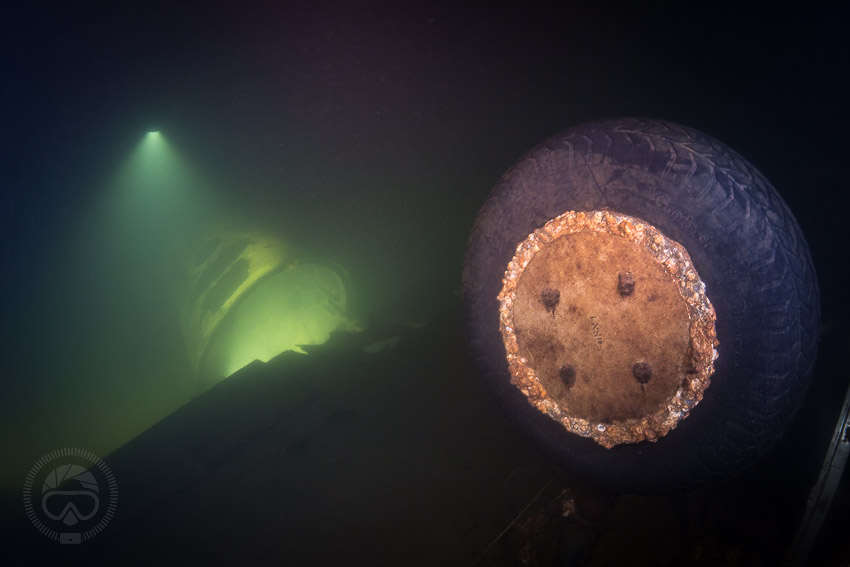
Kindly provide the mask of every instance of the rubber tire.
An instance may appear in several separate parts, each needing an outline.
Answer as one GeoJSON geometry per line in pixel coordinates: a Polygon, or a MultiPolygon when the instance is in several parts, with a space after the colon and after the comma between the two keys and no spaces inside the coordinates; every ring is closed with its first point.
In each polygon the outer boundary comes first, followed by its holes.
{"type": "Polygon", "coordinates": [[[624,118],[585,124],[560,133],[526,154],[500,179],[477,216],[466,254],[463,281],[465,319],[472,352],[484,381],[515,425],[532,439],[546,455],[573,474],[618,490],[659,491],[691,489],[721,480],[749,466],[782,436],[805,395],[816,355],[820,313],[818,288],[809,250],[796,220],[778,193],[756,169],[733,150],[709,136],[677,124],[654,120],[624,118]],[[609,450],[572,433],[531,407],[526,398],[510,382],[499,325],[497,298],[506,266],[520,241],[548,220],[566,211],[612,210],[646,220],[687,249],[716,310],[719,359],[703,401],[672,431],[658,442],[616,446],[609,450]]]}

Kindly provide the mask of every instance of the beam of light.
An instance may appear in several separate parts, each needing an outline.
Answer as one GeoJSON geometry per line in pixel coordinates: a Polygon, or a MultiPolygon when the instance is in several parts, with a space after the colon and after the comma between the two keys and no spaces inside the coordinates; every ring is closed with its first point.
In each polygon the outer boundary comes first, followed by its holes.
{"type": "MultiPolygon", "coordinates": [[[[52,444],[57,432],[52,423],[62,423],[62,438],[87,440],[84,444],[106,454],[188,401],[195,393],[175,314],[185,257],[193,248],[199,233],[225,216],[216,198],[221,188],[207,175],[208,161],[193,162],[186,155],[204,156],[202,147],[185,145],[163,125],[161,131],[151,128],[132,131],[130,143],[117,151],[105,141],[98,147],[109,148],[78,166],[86,174],[63,179],[69,189],[80,194],[61,234],[38,259],[53,278],[37,298],[41,304],[28,311],[43,331],[35,336],[52,352],[36,392],[43,387],[56,395],[34,397],[26,409],[41,412],[40,427],[31,428],[20,447],[52,444]],[[78,418],[82,414],[111,426],[106,428],[90,428],[78,418]]],[[[112,132],[111,141],[117,141],[123,134],[112,132]]]]}
{"type": "Polygon", "coordinates": [[[173,152],[174,150],[169,148],[165,137],[158,131],[150,131],[145,134],[139,149],[145,152],[151,154],[158,150],[163,151],[167,150],[173,152]]]}
{"type": "Polygon", "coordinates": [[[112,219],[112,224],[124,235],[138,242],[146,241],[167,248],[159,251],[165,253],[179,247],[200,230],[216,213],[217,205],[214,198],[210,193],[213,189],[200,173],[173,146],[162,131],[152,129],[142,135],[138,143],[110,179],[103,199],[104,213],[112,219]]]}

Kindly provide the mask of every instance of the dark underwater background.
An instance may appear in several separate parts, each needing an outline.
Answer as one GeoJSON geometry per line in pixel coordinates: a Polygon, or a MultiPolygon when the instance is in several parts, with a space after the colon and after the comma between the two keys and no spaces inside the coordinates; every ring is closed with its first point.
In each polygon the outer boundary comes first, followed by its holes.
{"type": "MultiPolygon", "coordinates": [[[[825,5],[790,9],[688,4],[673,9],[566,2],[536,6],[490,2],[293,2],[38,3],[0,8],[0,487],[13,513],[25,473],[39,457],[59,447],[81,447],[105,457],[198,396],[178,317],[182,266],[203,231],[219,224],[247,225],[280,238],[301,257],[331,258],[349,273],[351,314],[364,321],[391,321],[387,336],[408,333],[429,351],[386,352],[382,364],[398,381],[424,379],[411,360],[428,360],[428,372],[455,374],[470,395],[487,396],[464,360],[460,313],[460,281],[465,247],[476,213],[501,175],[526,151],[560,130],[592,120],[626,115],[667,119],[701,130],[739,151],[769,179],[793,211],[811,247],[821,289],[823,314],[821,354],[810,392],[785,445],[759,473],[769,487],[790,475],[797,483],[785,526],[793,526],[824,455],[848,382],[847,220],[848,216],[848,48],[842,13],[825,5]],[[168,158],[155,168],[139,165],[139,149],[149,131],[159,131],[168,143],[168,158]]],[[[498,516],[455,547],[468,564],[510,519],[498,516]]],[[[358,393],[327,411],[342,423],[360,406],[358,393]]],[[[433,557],[443,532],[418,529],[428,537],[413,557],[433,557]]],[[[376,466],[391,484],[408,473],[396,462],[376,466]]],[[[404,553],[381,555],[384,539],[376,538],[375,564],[409,560],[404,553]]],[[[826,564],[847,564],[850,551],[828,546],[826,564]]],[[[832,515],[848,518],[848,495],[843,485],[832,515]]],[[[312,516],[319,522],[333,497],[316,496],[312,516]]],[[[393,436],[374,443],[417,444],[414,427],[409,437],[393,436]]],[[[309,555],[292,543],[290,562],[310,564],[309,555]]],[[[451,417],[452,428],[466,428],[461,415],[451,417]]],[[[740,554],[720,564],[747,564],[740,554]]],[[[353,368],[352,383],[364,375],[353,368]]]]}

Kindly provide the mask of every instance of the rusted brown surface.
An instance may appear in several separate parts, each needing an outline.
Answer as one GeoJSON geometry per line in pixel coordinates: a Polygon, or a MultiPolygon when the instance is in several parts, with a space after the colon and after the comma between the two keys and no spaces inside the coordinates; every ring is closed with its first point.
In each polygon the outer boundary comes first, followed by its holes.
{"type": "Polygon", "coordinates": [[[699,402],[712,374],[716,342],[713,309],[685,250],[643,221],[609,212],[580,213],[568,212],[547,223],[518,246],[517,254],[509,263],[500,300],[501,327],[513,381],[538,409],[564,425],[571,432],[590,437],[605,446],[656,439],[670,431],[699,402]]]}
{"type": "Polygon", "coordinates": [[[681,382],[680,375],[686,366],[689,322],[686,306],[679,293],[678,287],[647,251],[618,236],[587,231],[563,236],[535,255],[519,280],[513,314],[518,347],[527,357],[549,395],[562,407],[568,407],[573,415],[605,423],[640,417],[652,412],[676,391],[681,382]],[[540,299],[540,290],[548,287],[563,290],[563,300],[552,317],[540,299]],[[632,369],[638,359],[649,361],[657,376],[647,382],[644,390],[634,377],[632,369]],[[634,293],[624,297],[618,292],[618,273],[626,269],[635,276],[634,293]],[[559,377],[559,368],[570,364],[576,372],[575,385],[566,388],[559,377]]]}

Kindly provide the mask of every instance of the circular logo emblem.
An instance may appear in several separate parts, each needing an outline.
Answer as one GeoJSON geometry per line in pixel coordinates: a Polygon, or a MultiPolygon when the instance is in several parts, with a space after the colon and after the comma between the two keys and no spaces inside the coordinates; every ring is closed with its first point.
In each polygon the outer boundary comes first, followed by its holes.
{"type": "Polygon", "coordinates": [[[26,513],[33,524],[42,534],[62,544],[76,544],[90,539],[102,531],[114,515],[118,502],[117,484],[112,473],[105,463],[93,453],[79,449],[66,448],[54,451],[40,458],[30,470],[24,483],[23,500],[26,513]]]}

